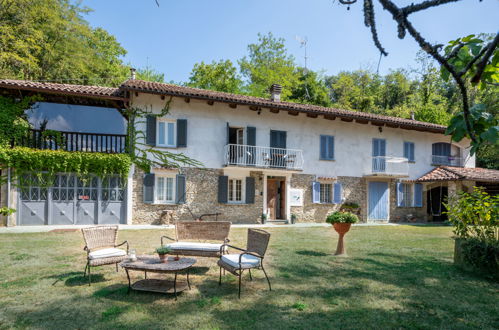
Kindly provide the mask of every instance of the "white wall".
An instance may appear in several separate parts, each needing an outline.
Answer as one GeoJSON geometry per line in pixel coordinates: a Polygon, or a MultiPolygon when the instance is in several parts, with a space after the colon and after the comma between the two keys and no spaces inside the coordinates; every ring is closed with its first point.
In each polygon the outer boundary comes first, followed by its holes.
{"type": "MultiPolygon", "coordinates": [[[[303,114],[292,116],[285,111],[275,114],[263,108],[260,115],[246,107],[238,105],[236,109],[230,108],[228,104],[215,102],[212,107],[204,101],[190,99],[189,104],[182,98],[174,98],[170,106],[170,112],[166,118],[188,120],[188,135],[187,148],[167,149],[173,152],[181,152],[192,158],[199,160],[208,168],[221,168],[223,164],[223,152],[226,141],[226,125],[228,121],[231,126],[256,126],[256,146],[270,146],[270,130],[287,130],[287,148],[303,150],[304,164],[303,173],[327,176],[363,176],[371,170],[372,138],[386,138],[386,156],[403,157],[403,141],[415,142],[415,163],[409,165],[409,179],[415,179],[432,169],[431,162],[432,142],[450,142],[450,137],[439,134],[384,127],[380,133],[378,127],[370,124],[347,123],[338,119],[333,121],[320,118],[310,118],[303,114]],[[335,161],[319,161],[320,134],[335,135],[335,161]]],[[[168,98],[163,100],[157,95],[140,93],[131,100],[134,107],[151,107],[155,113],[159,113],[168,98]]],[[[469,150],[463,140],[461,144],[462,156],[466,161],[465,167],[475,167],[475,157],[469,157],[469,150]]],[[[136,125],[138,129],[145,131],[145,123],[136,125]]]]}

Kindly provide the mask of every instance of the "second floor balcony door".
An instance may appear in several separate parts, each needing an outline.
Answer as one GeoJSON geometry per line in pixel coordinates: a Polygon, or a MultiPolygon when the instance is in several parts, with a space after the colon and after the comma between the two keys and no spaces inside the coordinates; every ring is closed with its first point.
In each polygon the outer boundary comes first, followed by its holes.
{"type": "Polygon", "coordinates": [[[385,172],[386,168],[386,140],[382,139],[378,139],[377,138],[373,139],[372,147],[373,165],[372,163],[373,168],[373,172],[385,172]]]}
{"type": "Polygon", "coordinates": [[[235,164],[243,164],[245,163],[243,159],[245,155],[244,128],[236,127],[228,127],[228,144],[234,146],[230,149],[229,160],[230,158],[230,163],[235,164]]]}
{"type": "Polygon", "coordinates": [[[271,149],[270,162],[271,167],[286,167],[286,161],[288,156],[286,152],[286,145],[287,135],[286,131],[270,130],[270,145],[271,149]]]}

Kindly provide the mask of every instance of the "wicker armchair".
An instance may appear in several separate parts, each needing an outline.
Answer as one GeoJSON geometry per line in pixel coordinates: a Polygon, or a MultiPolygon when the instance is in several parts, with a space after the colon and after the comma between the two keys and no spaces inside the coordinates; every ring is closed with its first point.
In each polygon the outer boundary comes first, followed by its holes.
{"type": "Polygon", "coordinates": [[[129,245],[127,241],[117,244],[116,243],[118,231],[118,226],[97,226],[95,227],[81,228],[85,244],[84,250],[87,252],[87,262],[84,273],[86,277],[88,269],[88,276],[89,286],[91,283],[91,266],[98,266],[112,264],[116,264],[116,271],[118,271],[118,264],[127,257],[129,249],[129,245]],[[116,248],[126,244],[126,250],[116,248]]]}
{"type": "Polygon", "coordinates": [[[234,275],[239,277],[239,291],[238,293],[239,299],[241,294],[241,279],[242,273],[246,270],[248,270],[250,276],[250,280],[252,280],[251,269],[256,268],[261,269],[265,275],[269,286],[269,290],[271,291],[271,284],[263,265],[263,261],[268,245],[270,238],[270,233],[259,229],[248,229],[247,245],[246,249],[239,248],[228,244],[223,245],[220,250],[220,258],[217,264],[219,265],[220,269],[219,285],[221,285],[222,275],[222,269],[226,270],[234,275]],[[242,251],[241,253],[229,254],[221,254],[228,248],[230,248],[242,251]]]}

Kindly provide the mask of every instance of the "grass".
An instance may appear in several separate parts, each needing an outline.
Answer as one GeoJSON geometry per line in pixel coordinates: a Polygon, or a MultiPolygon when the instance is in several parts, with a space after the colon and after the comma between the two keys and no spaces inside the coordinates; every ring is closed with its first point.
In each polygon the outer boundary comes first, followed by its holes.
{"type": "MultiPolygon", "coordinates": [[[[203,329],[226,328],[282,329],[303,328],[325,329],[330,328],[435,328],[462,329],[471,328],[490,329],[497,328],[499,321],[499,284],[455,268],[452,263],[453,247],[451,228],[431,226],[355,227],[346,235],[349,258],[340,258],[332,256],[337,242],[337,234],[330,228],[299,228],[287,227],[271,229],[272,235],[266,265],[274,289],[270,293],[261,271],[253,271],[253,281],[244,275],[242,298],[237,300],[237,279],[230,274],[224,275],[222,287],[218,287],[218,270],[215,259],[199,259],[191,276],[192,290],[181,293],[177,302],[169,295],[138,292],[127,294],[126,277],[123,271],[116,273],[112,265],[92,269],[94,283],[89,287],[83,275],[85,260],[81,233],[73,232],[0,235],[0,329],[9,328],[105,329],[118,328],[199,328],[203,329]]],[[[129,241],[138,252],[151,254],[158,245],[162,230],[120,231],[120,239],[129,241]]],[[[246,229],[232,229],[231,240],[235,245],[245,246],[246,229]]],[[[134,273],[134,278],[141,278],[142,274],[134,273]]]]}

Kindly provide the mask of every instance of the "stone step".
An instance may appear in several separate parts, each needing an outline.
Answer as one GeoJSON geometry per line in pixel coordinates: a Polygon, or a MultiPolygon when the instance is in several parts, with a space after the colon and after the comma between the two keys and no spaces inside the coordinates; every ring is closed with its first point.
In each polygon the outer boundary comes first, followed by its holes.
{"type": "Polygon", "coordinates": [[[266,223],[271,224],[288,224],[288,221],[286,220],[282,220],[278,219],[280,220],[267,220],[266,223]]]}

